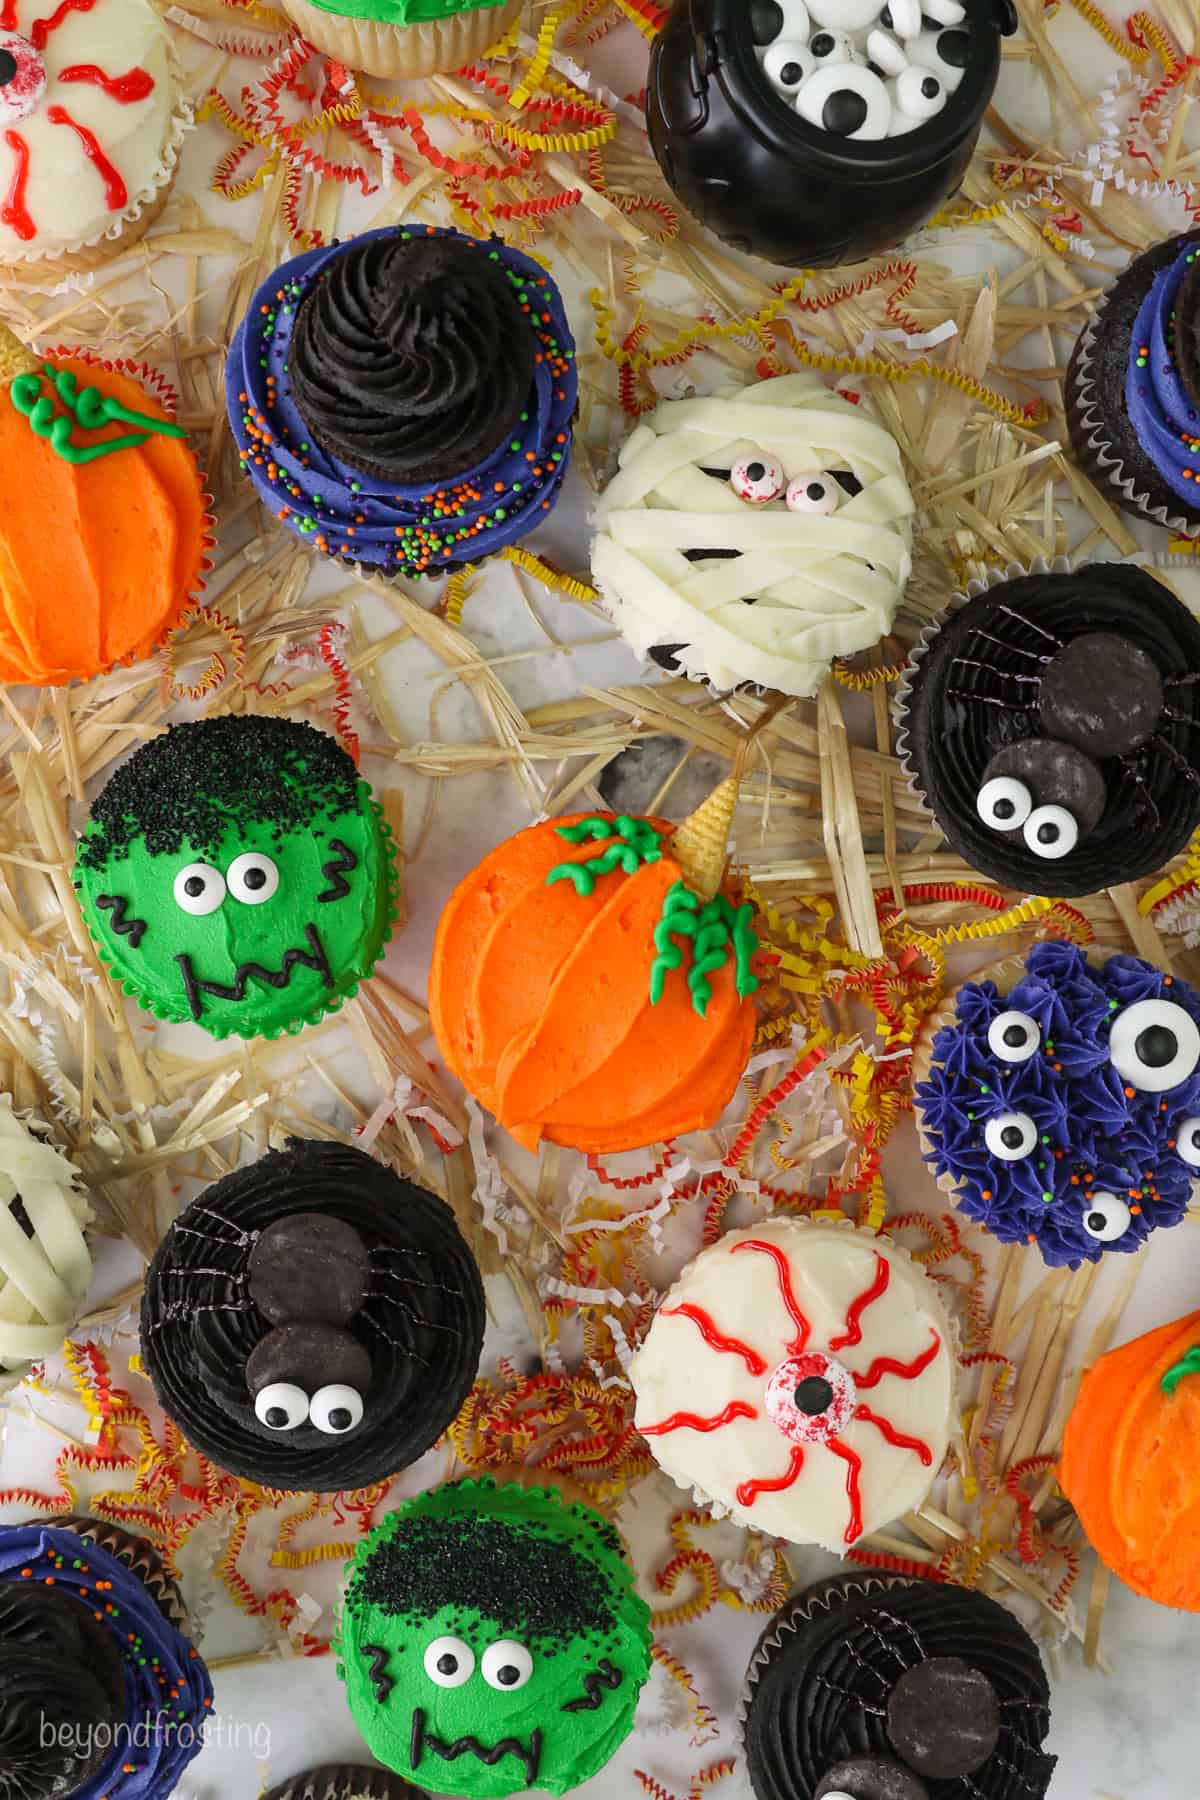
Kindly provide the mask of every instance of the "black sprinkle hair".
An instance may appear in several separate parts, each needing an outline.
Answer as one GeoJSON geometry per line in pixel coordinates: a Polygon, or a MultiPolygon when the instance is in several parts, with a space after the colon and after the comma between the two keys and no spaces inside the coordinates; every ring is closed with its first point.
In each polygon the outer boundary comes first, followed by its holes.
{"type": "Polygon", "coordinates": [[[502,1633],[560,1647],[583,1635],[608,1632],[616,1622],[618,1598],[604,1572],[574,1545],[541,1533],[526,1520],[507,1520],[493,1516],[432,1517],[419,1515],[401,1519],[390,1536],[378,1545],[351,1580],[346,1600],[374,1605],[389,1616],[425,1620],[446,1605],[471,1610],[495,1624],[502,1633]]]}
{"type": "Polygon", "coordinates": [[[333,737],[305,723],[258,715],[226,715],[170,727],[165,735],[146,744],[114,774],[93,806],[91,824],[79,843],[79,862],[86,868],[101,869],[110,856],[124,857],[139,834],[151,855],[175,854],[186,840],[199,856],[214,854],[231,820],[270,822],[284,832],[307,828],[317,813],[341,814],[355,809],[359,776],[352,761],[333,737]]]}

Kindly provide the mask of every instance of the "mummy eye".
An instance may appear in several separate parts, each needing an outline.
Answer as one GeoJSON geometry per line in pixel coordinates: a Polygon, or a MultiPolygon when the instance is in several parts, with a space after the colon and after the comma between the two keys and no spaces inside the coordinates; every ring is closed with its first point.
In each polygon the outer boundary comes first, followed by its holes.
{"type": "Polygon", "coordinates": [[[226,896],[225,880],[218,870],[204,862],[194,862],[180,869],[174,878],[173,893],[176,904],[188,914],[199,916],[210,914],[221,906],[226,896]]]}
{"type": "Polygon", "coordinates": [[[1137,1091],[1164,1092],[1179,1085],[1194,1073],[1200,1061],[1200,1031],[1189,1013],[1177,1004],[1161,999],[1150,999],[1133,1004],[1113,1018],[1109,1041],[1109,1055],[1113,1067],[1122,1080],[1137,1091]]]}
{"type": "Polygon", "coordinates": [[[229,866],[226,878],[228,890],[236,899],[246,904],[257,905],[269,900],[279,888],[279,873],[275,862],[268,856],[255,852],[247,852],[236,857],[229,866]]]}
{"type": "Polygon", "coordinates": [[[1040,1045],[1040,1029],[1033,1017],[1016,1010],[1008,1010],[996,1016],[990,1023],[987,1034],[989,1047],[1000,1060],[1012,1064],[1020,1064],[1033,1056],[1040,1045]]]}
{"type": "Polygon", "coordinates": [[[257,1393],[254,1401],[255,1413],[260,1423],[273,1431],[291,1431],[302,1425],[309,1418],[309,1400],[303,1389],[293,1383],[275,1382],[268,1385],[257,1393]]]}
{"type": "Polygon", "coordinates": [[[839,492],[833,477],[822,471],[803,473],[793,478],[788,486],[786,494],[786,504],[789,511],[799,514],[828,515],[834,512],[839,504],[839,492]]]}
{"type": "Polygon", "coordinates": [[[1078,825],[1072,814],[1062,806],[1049,804],[1035,808],[1024,822],[1022,829],[1026,845],[1038,858],[1056,860],[1070,853],[1078,842],[1078,825]]]}
{"type": "Polygon", "coordinates": [[[730,485],[737,496],[753,505],[762,505],[774,499],[785,490],[786,480],[782,466],[775,460],[761,452],[754,452],[740,458],[733,464],[730,474],[730,485]]]}
{"type": "Polygon", "coordinates": [[[1037,1127],[1029,1115],[1018,1112],[1010,1112],[990,1118],[985,1125],[984,1139],[987,1149],[1000,1160],[1015,1162],[1028,1157],[1038,1142],[1037,1127]]]}
{"type": "Polygon", "coordinates": [[[1176,1134],[1175,1147],[1178,1155],[1190,1167],[1200,1169],[1200,1117],[1193,1117],[1183,1121],[1176,1134]]]}
{"type": "Polygon", "coordinates": [[[483,1678],[488,1685],[501,1691],[513,1691],[525,1685],[533,1673],[533,1659],[528,1649],[518,1641],[505,1639],[492,1644],[484,1650],[480,1665],[483,1678]]]}
{"type": "Polygon", "coordinates": [[[1132,1214],[1127,1203],[1109,1191],[1092,1191],[1088,1198],[1082,1222],[1085,1230],[1093,1239],[1102,1242],[1111,1242],[1124,1235],[1129,1226],[1132,1214]]]}
{"type": "Polygon", "coordinates": [[[1020,828],[1030,816],[1032,809],[1032,796],[1025,784],[1011,776],[996,776],[985,782],[977,794],[976,807],[978,815],[985,825],[996,831],[1008,831],[1020,828]]]}
{"type": "Polygon", "coordinates": [[[442,1636],[432,1641],[425,1649],[423,1660],[425,1674],[438,1686],[449,1688],[459,1687],[469,1680],[475,1666],[475,1655],[470,1646],[454,1636],[442,1636]]]}
{"type": "Polygon", "coordinates": [[[330,1384],[320,1389],[313,1395],[310,1405],[311,1420],[318,1430],[330,1435],[342,1435],[354,1429],[362,1420],[364,1408],[361,1396],[357,1390],[345,1384],[330,1384]]]}

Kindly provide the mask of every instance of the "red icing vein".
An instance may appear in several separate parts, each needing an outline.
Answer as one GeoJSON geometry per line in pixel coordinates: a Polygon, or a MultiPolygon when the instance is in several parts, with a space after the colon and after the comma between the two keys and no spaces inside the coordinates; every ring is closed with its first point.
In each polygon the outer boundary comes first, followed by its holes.
{"type": "MultiPolygon", "coordinates": [[[[54,105],[47,109],[47,117],[51,123],[70,126],[79,138],[85,154],[93,163],[104,182],[106,202],[111,210],[120,210],[128,203],[128,192],[124,180],[105,155],[92,131],[74,120],[62,106],[54,105]]],[[[69,0],[64,0],[65,7],[69,0]]]]}
{"type": "Polygon", "coordinates": [[[641,1434],[646,1437],[662,1435],[684,1428],[705,1432],[711,1432],[733,1422],[737,1417],[754,1418],[758,1416],[756,1408],[743,1401],[737,1400],[730,1402],[717,1416],[703,1417],[687,1411],[681,1411],[673,1414],[660,1423],[640,1427],[641,1434]]]}
{"type": "Polygon", "coordinates": [[[4,0],[0,10],[0,29],[16,30],[16,8],[17,0],[4,0]]]}
{"type": "Polygon", "coordinates": [[[830,1438],[827,1443],[827,1448],[847,1463],[846,1491],[850,1507],[849,1521],[844,1536],[844,1542],[851,1544],[862,1535],[863,1527],[859,1478],[863,1461],[854,1450],[837,1438],[830,1438]]]}
{"type": "Polygon", "coordinates": [[[5,143],[13,153],[16,163],[9,189],[0,211],[0,221],[9,226],[19,238],[27,242],[36,237],[36,228],[25,204],[25,197],[29,165],[29,151],[27,143],[15,130],[7,129],[4,134],[5,143]]]}
{"type": "Polygon", "coordinates": [[[804,1463],[805,1455],[803,1446],[794,1445],[787,1470],[783,1475],[775,1478],[752,1479],[738,1485],[736,1495],[739,1505],[750,1507],[759,1493],[783,1491],[792,1487],[800,1474],[804,1463]]]}
{"type": "Polygon", "coordinates": [[[119,76],[109,76],[95,64],[78,64],[63,68],[57,77],[60,81],[70,83],[88,83],[99,87],[111,98],[122,104],[132,104],[147,98],[154,89],[154,79],[146,70],[136,67],[119,76]]]}
{"type": "Polygon", "coordinates": [[[34,22],[27,34],[36,49],[40,50],[44,49],[49,36],[61,25],[66,17],[73,12],[89,12],[93,10],[97,0],[63,0],[50,17],[34,22]]]}
{"type": "Polygon", "coordinates": [[[785,1254],[777,1245],[760,1240],[748,1239],[734,1245],[731,1254],[746,1250],[759,1252],[772,1258],[775,1264],[781,1298],[798,1331],[787,1347],[789,1354],[799,1354],[805,1347],[811,1330],[810,1323],[800,1308],[791,1284],[790,1269],[785,1254]]]}
{"type": "Polygon", "coordinates": [[[758,1375],[766,1372],[767,1361],[751,1347],[740,1340],[722,1333],[706,1310],[690,1302],[685,1302],[673,1307],[663,1307],[663,1316],[682,1316],[696,1324],[706,1344],[721,1354],[735,1354],[743,1358],[749,1373],[758,1375]]]}
{"type": "Polygon", "coordinates": [[[876,1271],[872,1284],[852,1301],[847,1311],[844,1330],[829,1340],[828,1349],[832,1352],[844,1347],[857,1345],[862,1339],[861,1318],[863,1311],[887,1290],[890,1279],[890,1266],[887,1259],[876,1251],[876,1271]]]}
{"type": "Polygon", "coordinates": [[[854,1418],[870,1423],[878,1429],[888,1443],[895,1447],[914,1451],[924,1466],[931,1466],[933,1459],[931,1449],[924,1441],[899,1432],[887,1419],[875,1414],[863,1403],[855,1407],[854,1418]]]}
{"type": "Polygon", "coordinates": [[[865,1374],[854,1376],[856,1386],[860,1391],[875,1386],[884,1375],[893,1374],[905,1380],[915,1379],[934,1361],[941,1344],[941,1339],[936,1329],[931,1328],[931,1342],[927,1349],[907,1365],[884,1355],[874,1360],[865,1374]]]}

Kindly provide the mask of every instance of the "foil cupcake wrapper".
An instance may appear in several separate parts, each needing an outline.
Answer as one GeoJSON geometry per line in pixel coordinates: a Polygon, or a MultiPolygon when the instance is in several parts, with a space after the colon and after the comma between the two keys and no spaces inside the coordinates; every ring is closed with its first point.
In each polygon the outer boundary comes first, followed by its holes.
{"type": "Polygon", "coordinates": [[[426,1800],[421,1791],[399,1776],[372,1766],[337,1763],[317,1766],[274,1786],[263,1796],[263,1800],[426,1800]]]}
{"type": "Polygon", "coordinates": [[[502,37],[521,12],[525,0],[510,0],[449,14],[445,18],[393,24],[339,14],[311,4],[309,0],[280,0],[283,10],[307,40],[323,53],[379,79],[404,80],[453,71],[476,59],[502,37]]]}

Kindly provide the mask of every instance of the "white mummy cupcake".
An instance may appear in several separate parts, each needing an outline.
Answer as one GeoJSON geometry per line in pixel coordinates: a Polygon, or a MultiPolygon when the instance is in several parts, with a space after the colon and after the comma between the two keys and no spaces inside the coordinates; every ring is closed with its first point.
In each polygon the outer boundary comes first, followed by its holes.
{"type": "Polygon", "coordinates": [[[869,648],[888,632],[910,571],[912,504],[898,445],[863,404],[853,404],[805,372],[722,390],[712,397],[664,402],[638,424],[619,454],[620,468],[599,503],[591,566],[609,611],[634,651],[724,691],[747,681],[797,696],[813,695],[833,660],[869,648]]]}
{"type": "Polygon", "coordinates": [[[13,1111],[11,1096],[0,1094],[0,1395],[21,1381],[34,1363],[57,1351],[76,1322],[90,1281],[92,1264],[83,1232],[91,1217],[88,1202],[77,1186],[74,1167],[53,1145],[34,1136],[13,1111]]]}
{"type": "Polygon", "coordinates": [[[934,1285],[904,1251],[888,1240],[845,1224],[820,1224],[777,1216],[751,1228],[729,1233],[690,1262],[664,1301],[629,1369],[637,1398],[635,1423],[660,1465],[677,1483],[749,1527],[798,1543],[818,1544],[836,1553],[923,1502],[949,1444],[955,1389],[955,1334],[934,1285]]]}

